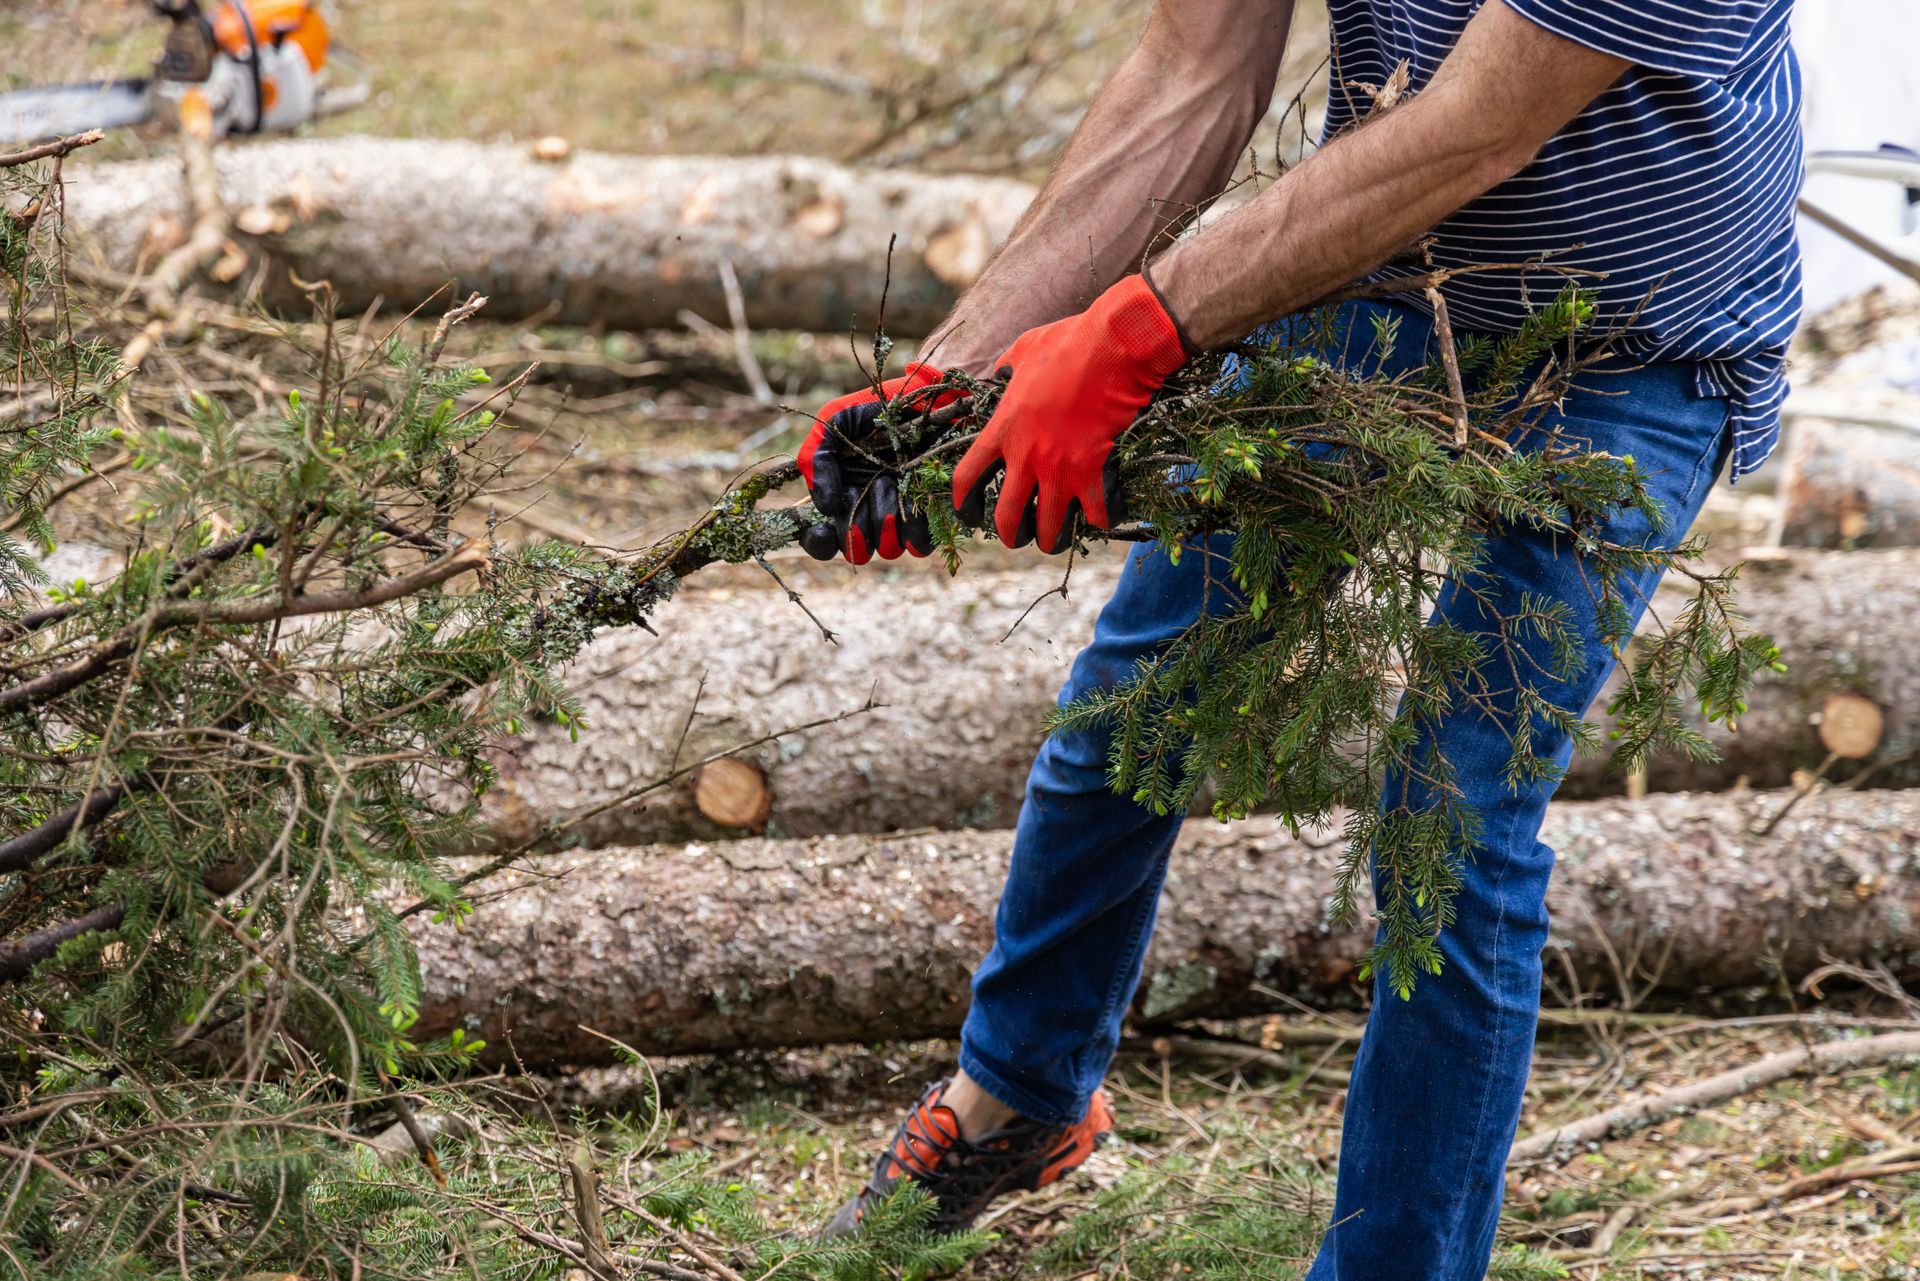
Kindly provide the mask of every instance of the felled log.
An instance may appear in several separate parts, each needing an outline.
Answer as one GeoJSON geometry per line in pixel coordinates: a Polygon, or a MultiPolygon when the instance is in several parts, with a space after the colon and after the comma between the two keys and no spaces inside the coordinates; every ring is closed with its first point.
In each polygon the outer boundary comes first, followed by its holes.
{"type": "MultiPolygon", "coordinates": [[[[1893,549],[1855,552],[1794,551],[1750,559],[1739,577],[1735,603],[1752,629],[1772,635],[1781,647],[1787,673],[1760,673],[1749,708],[1733,728],[1699,725],[1721,752],[1720,759],[1703,763],[1666,756],[1650,764],[1646,781],[1653,790],[1719,790],[1744,780],[1757,787],[1786,786],[1798,771],[1820,769],[1831,748],[1821,735],[1822,716],[1833,694],[1856,694],[1881,712],[1879,747],[1862,761],[1832,769],[1829,776],[1844,779],[1870,768],[1875,787],[1920,787],[1920,687],[1920,648],[1911,641],[1915,618],[1920,618],[1920,550],[1893,549]]],[[[1563,794],[1588,795],[1612,790],[1618,784],[1601,756],[1576,760],[1563,794]]],[[[1670,619],[1680,598],[1663,592],[1653,606],[1670,619]]],[[[1863,718],[1857,703],[1844,699],[1853,719],[1863,718]]],[[[1612,687],[1600,697],[1596,715],[1603,709],[1612,687]]]]}
{"type": "MultiPolygon", "coordinates": [[[[576,743],[565,729],[538,729],[501,747],[501,783],[485,801],[500,846],[529,839],[548,822],[568,822],[673,768],[749,740],[861,705],[872,693],[885,708],[753,749],[767,789],[766,817],[740,824],[780,835],[1011,824],[1045,717],[1117,574],[1118,558],[1109,554],[1075,568],[1068,599],[1041,596],[1060,583],[1058,564],[1012,573],[962,573],[957,579],[918,561],[882,590],[865,584],[808,591],[807,605],[840,639],[826,646],[812,621],[777,592],[706,592],[691,583],[657,619],[661,637],[631,630],[596,640],[569,677],[587,707],[589,728],[576,743]],[[699,707],[684,738],[688,713],[704,674],[699,707]],[[1035,606],[1009,639],[1001,640],[1030,604],[1035,606]]],[[[1816,769],[1829,754],[1818,723],[1829,694],[1860,694],[1884,717],[1879,753],[1833,774],[1878,767],[1876,785],[1920,785],[1920,761],[1897,759],[1920,739],[1920,649],[1910,638],[1920,611],[1920,551],[1800,553],[1748,565],[1737,598],[1754,627],[1781,640],[1789,672],[1764,675],[1736,732],[1706,727],[1724,754],[1719,762],[1656,759],[1646,774],[1651,790],[1721,790],[1744,777],[1756,786],[1786,786],[1797,769],[1816,769]]],[[[692,779],[569,828],[565,839],[592,844],[626,844],[740,833],[703,815],[692,779]]],[[[1625,785],[1600,756],[1576,760],[1564,796],[1616,795],[1625,785]]],[[[1670,618],[1679,600],[1663,594],[1655,608],[1670,618]]]]}
{"type": "MultiPolygon", "coordinates": [[[[605,1063],[612,1047],[587,1027],[646,1052],[672,1053],[952,1034],[966,1013],[969,973],[988,946],[1010,838],[1006,832],[928,832],[573,852],[474,887],[482,906],[462,929],[413,920],[427,986],[422,1031],[464,1026],[536,1063],[605,1063]]],[[[1779,794],[1681,795],[1559,805],[1550,813],[1544,838],[1559,850],[1549,971],[1597,992],[1619,992],[1622,983],[1684,993],[1737,988],[1804,973],[1827,960],[1884,961],[1898,973],[1920,971],[1920,792],[1828,792],[1806,802],[1764,838],[1748,832],[1783,802],[1779,794]]],[[[1275,991],[1311,1000],[1351,998],[1370,930],[1327,926],[1323,911],[1341,849],[1337,831],[1294,839],[1277,823],[1259,817],[1236,825],[1190,822],[1177,849],[1133,1017],[1140,1024],[1269,1011],[1275,991]]]]}
{"type": "MultiPolygon", "coordinates": [[[[924,335],[979,272],[1033,195],[1032,187],[1014,180],[850,168],[810,157],[631,156],[581,152],[550,162],[521,147],[443,140],[328,138],[235,144],[218,150],[219,190],[247,246],[272,260],[265,278],[269,301],[308,309],[289,272],[303,280],[328,279],[345,309],[362,308],[377,296],[404,311],[454,279],[457,296],[470,288],[489,296],[488,316],[506,320],[540,313],[560,322],[634,328],[679,326],[682,309],[725,322],[721,262],[733,263],[751,325],[839,331],[875,324],[888,268],[889,240],[896,236],[885,306],[889,332],[924,335]]],[[[167,248],[187,223],[178,165],[171,158],[67,168],[68,223],[111,265],[125,270],[167,248]]]]}
{"type": "Polygon", "coordinates": [[[1864,548],[1920,545],[1920,419],[1907,430],[1802,417],[1793,423],[1781,481],[1781,543],[1795,546],[1864,548]]]}
{"type": "Polygon", "coordinates": [[[903,577],[878,588],[867,571],[848,586],[806,591],[806,606],[838,637],[827,645],[813,622],[779,592],[701,589],[693,579],[657,617],[658,637],[629,629],[597,638],[567,676],[585,706],[588,728],[577,737],[542,727],[506,743],[497,758],[501,781],[485,799],[488,826],[502,847],[534,837],[545,823],[573,821],[627,791],[736,744],[863,706],[871,696],[883,706],[845,720],[761,745],[745,755],[761,773],[768,808],[756,824],[700,798],[705,773],[569,827],[565,839],[600,846],[742,833],[727,821],[781,835],[1010,824],[1017,810],[1028,764],[1042,740],[1042,722],[1114,581],[1117,555],[1075,568],[1069,596],[1036,600],[1060,582],[1060,570],[949,575],[930,562],[904,562],[903,577]]]}

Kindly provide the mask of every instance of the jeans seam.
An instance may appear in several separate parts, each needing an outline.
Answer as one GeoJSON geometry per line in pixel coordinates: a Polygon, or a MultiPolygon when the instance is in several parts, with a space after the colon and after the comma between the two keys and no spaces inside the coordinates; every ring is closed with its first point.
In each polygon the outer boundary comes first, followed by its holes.
{"type": "MultiPolygon", "coordinates": [[[[1481,1080],[1481,1092],[1465,1167],[1467,1179],[1463,1180],[1453,1201],[1450,1228],[1439,1254],[1442,1259],[1454,1259],[1464,1228],[1464,1209],[1471,1183],[1485,1144],[1487,1119],[1492,1093],[1491,1073],[1481,1080]]],[[[1503,893],[1505,878],[1514,862],[1511,852],[1503,861],[1491,887],[1498,905],[1495,920],[1490,954],[1497,958],[1501,957],[1508,904],[1503,893]]],[[[1504,1033],[1507,1020],[1507,1010],[1503,1002],[1498,1008],[1491,1035],[1496,1042],[1504,1033]]],[[[1498,847],[1488,843],[1488,848],[1510,849],[1511,831],[1505,831],[1498,847]]],[[[1510,817],[1504,826],[1510,829],[1513,823],[1510,817]]],[[[1512,1136],[1508,1134],[1506,1143],[1511,1144],[1512,1136]]]]}
{"type": "Polygon", "coordinates": [[[1074,1069],[1076,1097],[1080,1101],[1091,1097],[1091,1090],[1082,1088],[1081,1078],[1084,1055],[1096,1037],[1102,1033],[1113,1016],[1127,977],[1138,965],[1148,943],[1146,921],[1156,909],[1159,895],[1143,895],[1129,926],[1133,941],[1111,977],[1109,987],[1090,1037],[1074,1054],[1074,1069]]]}
{"type": "MultiPolygon", "coordinates": [[[[1722,443],[1729,435],[1729,428],[1723,423],[1720,429],[1710,435],[1702,452],[1696,460],[1688,489],[1680,501],[1681,508],[1693,507],[1693,501],[1699,490],[1703,474],[1716,457],[1722,443]]],[[[1674,531],[1683,538],[1686,530],[1674,531]]]]}

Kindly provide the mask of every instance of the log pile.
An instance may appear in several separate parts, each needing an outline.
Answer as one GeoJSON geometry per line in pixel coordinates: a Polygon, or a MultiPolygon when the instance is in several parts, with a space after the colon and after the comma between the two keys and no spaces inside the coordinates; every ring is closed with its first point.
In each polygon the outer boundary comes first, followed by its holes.
{"type": "Polygon", "coordinates": [[[1011,824],[1045,716],[1112,585],[1117,556],[1076,568],[1070,596],[1035,601],[1060,581],[1058,570],[949,575],[926,562],[914,562],[883,590],[856,584],[806,593],[807,607],[838,635],[827,645],[812,621],[777,591],[704,591],[694,579],[658,617],[659,637],[634,628],[597,639],[568,678],[585,705],[590,731],[578,737],[538,729],[504,745],[498,759],[501,782],[484,801],[500,846],[527,841],[546,823],[587,814],[682,763],[877,699],[883,706],[850,719],[766,744],[746,754],[765,780],[767,816],[755,824],[720,806],[707,773],[571,827],[567,839],[596,846],[733,835],[757,825],[787,836],[1011,824]]]}
{"type": "MultiPolygon", "coordinates": [[[[530,1063],[606,1062],[613,1038],[652,1053],[950,1034],[965,1015],[968,973],[985,949],[1025,774],[1061,682],[1120,571],[1110,551],[1074,571],[1071,594],[1057,595],[1061,565],[950,578],[925,563],[887,568],[893,581],[808,591],[807,606],[840,636],[835,646],[783,594],[686,587],[655,635],[633,630],[596,643],[572,674],[591,732],[538,729],[497,746],[501,783],[486,799],[488,852],[544,844],[569,850],[475,886],[479,912],[463,932],[412,919],[428,984],[421,1033],[467,1026],[530,1063]]],[[[1822,791],[1822,779],[1920,790],[1920,477],[1920,437],[1909,424],[1837,417],[1795,423],[1770,547],[1749,557],[1738,601],[1753,627],[1781,640],[1789,671],[1763,677],[1737,729],[1705,727],[1719,761],[1654,760],[1626,800],[1600,757],[1576,761],[1543,837],[1561,852],[1550,967],[1589,991],[1693,993],[1773,984],[1834,960],[1920,975],[1920,791],[1822,791]]],[[[924,334],[975,276],[1033,195],[1017,181],[856,170],[809,158],[544,156],[509,147],[348,138],[267,142],[218,152],[218,192],[273,301],[299,306],[297,281],[329,279],[343,309],[426,296],[449,282],[490,296],[490,315],[642,329],[727,317],[727,280],[737,277],[750,325],[837,331],[874,324],[884,279],[888,331],[924,334]]],[[[1143,1025],[1268,1011],[1276,998],[1359,1001],[1355,967],[1371,934],[1325,922],[1338,835],[1292,837],[1272,819],[1188,824],[1133,1014],[1143,1025]]],[[[176,249],[190,228],[172,161],[69,167],[66,212],[99,264],[129,272],[176,249]]]]}

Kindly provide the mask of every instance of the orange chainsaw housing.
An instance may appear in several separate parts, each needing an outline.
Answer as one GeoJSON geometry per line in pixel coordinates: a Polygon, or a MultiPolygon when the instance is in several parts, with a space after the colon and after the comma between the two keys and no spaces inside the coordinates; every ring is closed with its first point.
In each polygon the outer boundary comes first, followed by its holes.
{"type": "Polygon", "coordinates": [[[216,44],[225,52],[237,58],[250,56],[253,43],[275,47],[289,40],[301,49],[311,69],[317,72],[324,66],[330,39],[329,27],[310,0],[244,0],[241,4],[228,0],[217,7],[210,20],[216,44]],[[252,39],[248,30],[249,18],[252,26],[252,39]]]}

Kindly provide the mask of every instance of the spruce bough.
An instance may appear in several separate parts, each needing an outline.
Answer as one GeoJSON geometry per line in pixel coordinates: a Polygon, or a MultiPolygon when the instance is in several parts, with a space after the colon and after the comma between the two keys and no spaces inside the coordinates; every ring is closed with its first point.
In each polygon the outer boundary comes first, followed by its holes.
{"type": "MultiPolygon", "coordinates": [[[[1116,688],[1085,696],[1052,716],[1052,731],[1099,727],[1113,734],[1109,774],[1114,790],[1161,813],[1183,812],[1203,796],[1223,821],[1271,808],[1296,828],[1324,825],[1344,812],[1348,852],[1330,902],[1335,919],[1355,917],[1377,867],[1380,937],[1362,968],[1405,999],[1440,963],[1437,934],[1452,922],[1460,860],[1471,855],[1480,827],[1431,731],[1448,711],[1491,703],[1496,685],[1511,681],[1520,716],[1504,716],[1506,781],[1515,786],[1552,777],[1559,767],[1535,746],[1543,728],[1568,733],[1581,751],[1602,746],[1583,709],[1556,705],[1549,688],[1581,661],[1579,638],[1564,606],[1529,602],[1522,617],[1501,618],[1494,643],[1430,618],[1433,599],[1447,581],[1472,592],[1488,580],[1487,535],[1513,525],[1563,534],[1595,593],[1603,641],[1624,658],[1629,676],[1608,709],[1616,719],[1610,764],[1627,773],[1663,750],[1708,757],[1715,750],[1684,714],[1689,699],[1708,721],[1734,721],[1758,671],[1782,668],[1772,640],[1744,630],[1731,598],[1735,571],[1698,572],[1699,541],[1670,549],[1612,542],[1601,534],[1615,515],[1636,510],[1657,530],[1664,518],[1631,457],[1614,457],[1553,434],[1545,411],[1606,346],[1587,331],[1590,301],[1572,286],[1512,336],[1469,339],[1409,377],[1352,376],[1322,359],[1336,318],[1331,308],[1269,328],[1267,336],[1189,369],[1119,445],[1129,524],[1116,536],[1154,539],[1169,558],[1201,554],[1195,535],[1233,531],[1232,558],[1210,574],[1233,607],[1200,620],[1116,688]],[[1621,581],[1651,569],[1678,571],[1695,586],[1692,602],[1656,634],[1634,638],[1621,581]],[[1379,802],[1390,769],[1420,779],[1425,801],[1379,802]],[[1506,652],[1524,634],[1546,645],[1557,665],[1544,673],[1506,652]],[[1456,401],[1450,361],[1482,390],[1456,401]]],[[[955,567],[968,534],[946,503],[947,459],[964,435],[955,427],[923,453],[907,491],[935,515],[934,530],[955,567]]],[[[1389,322],[1368,336],[1383,357],[1398,337],[1389,322]]],[[[960,379],[984,408],[996,390],[960,379]]]]}

